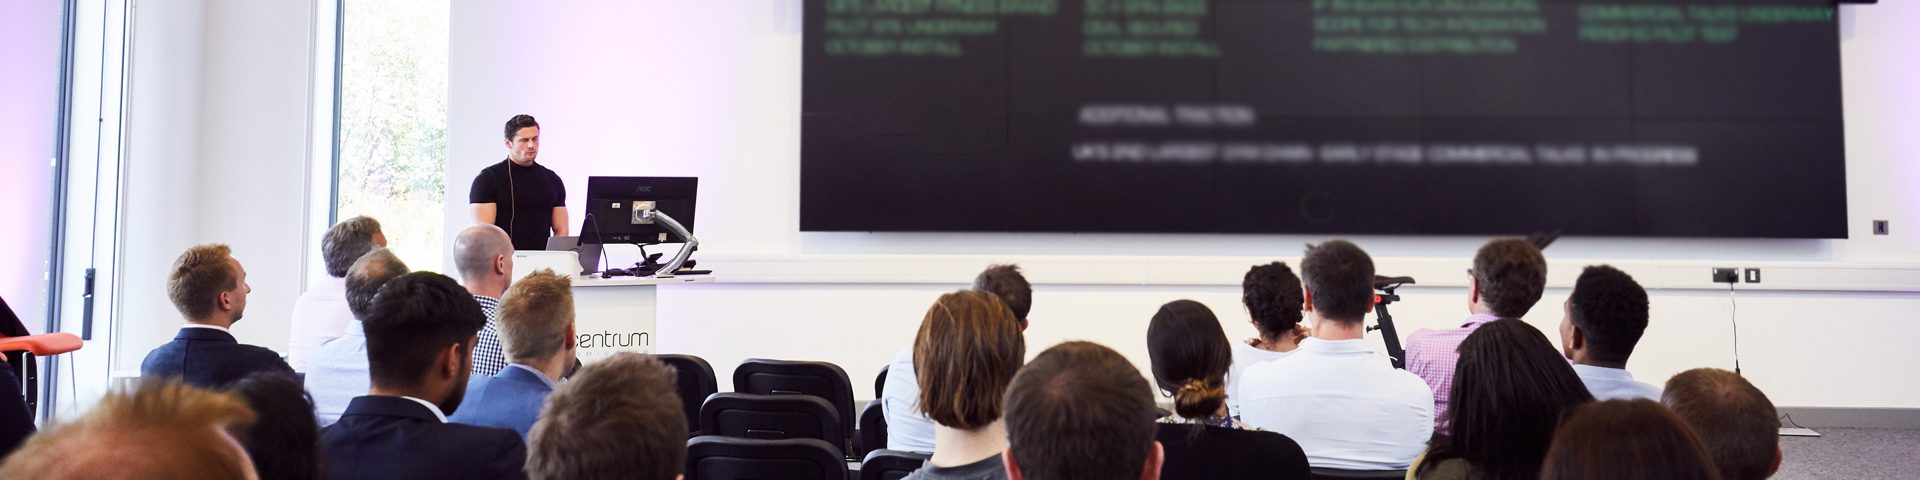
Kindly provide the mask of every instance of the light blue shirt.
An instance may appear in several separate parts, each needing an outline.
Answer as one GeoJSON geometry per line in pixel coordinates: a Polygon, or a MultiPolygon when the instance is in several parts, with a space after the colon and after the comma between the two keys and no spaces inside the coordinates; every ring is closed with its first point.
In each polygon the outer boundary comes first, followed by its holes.
{"type": "Polygon", "coordinates": [[[1644,399],[1660,401],[1662,391],[1658,387],[1635,380],[1627,370],[1579,364],[1574,364],[1573,369],[1598,402],[1616,399],[1644,399]]]}
{"type": "Polygon", "coordinates": [[[321,427],[329,426],[338,420],[353,398],[370,394],[370,371],[366,348],[366,339],[362,322],[355,320],[349,323],[343,335],[322,345],[309,362],[305,378],[305,386],[314,399],[316,420],[321,427]]]}
{"type": "Polygon", "coordinates": [[[934,450],[934,422],[917,408],[921,392],[917,384],[917,377],[913,363],[913,348],[909,346],[899,352],[889,365],[881,399],[883,412],[888,425],[888,436],[887,449],[907,452],[930,453],[934,450]]]}

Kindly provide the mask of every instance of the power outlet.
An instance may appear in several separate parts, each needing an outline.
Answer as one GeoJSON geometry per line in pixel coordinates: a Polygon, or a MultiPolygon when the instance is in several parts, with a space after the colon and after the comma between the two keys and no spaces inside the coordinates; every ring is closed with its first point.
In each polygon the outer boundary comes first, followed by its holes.
{"type": "Polygon", "coordinates": [[[1757,268],[1748,268],[1743,270],[1745,283],[1761,283],[1761,270],[1757,268]]]}
{"type": "Polygon", "coordinates": [[[1737,268],[1723,268],[1717,267],[1712,269],[1713,279],[1713,283],[1724,283],[1731,284],[1738,283],[1741,277],[1737,268]]]}
{"type": "Polygon", "coordinates": [[[1889,235],[1889,222],[1886,220],[1873,220],[1873,234],[1881,236],[1889,235]]]}

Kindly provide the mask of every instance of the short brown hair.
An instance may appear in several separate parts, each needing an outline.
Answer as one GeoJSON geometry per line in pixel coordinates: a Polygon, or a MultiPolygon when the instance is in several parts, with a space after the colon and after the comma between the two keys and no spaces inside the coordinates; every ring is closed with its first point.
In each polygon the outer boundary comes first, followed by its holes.
{"type": "Polygon", "coordinates": [[[507,359],[518,361],[545,359],[560,351],[564,343],[570,341],[566,330],[574,324],[575,312],[570,279],[559,275],[549,269],[540,269],[514,282],[502,299],[498,312],[502,338],[507,359]]]}
{"type": "Polygon", "coordinates": [[[38,478],[139,479],[240,479],[254,473],[247,456],[235,439],[235,432],[245,432],[256,418],[245,402],[236,395],[194,388],[173,380],[152,379],[141,382],[134,390],[109,392],[92,411],[81,417],[53,427],[30,438],[0,466],[0,477],[19,479],[38,478]]]}
{"type": "Polygon", "coordinates": [[[686,420],[678,397],[674,370],[653,357],[624,352],[585,367],[552,394],[528,435],[528,455],[525,471],[531,479],[628,478],[651,480],[669,480],[682,473],[686,456],[686,420]]]}
{"type": "Polygon", "coordinates": [[[1547,266],[1540,249],[1523,239],[1505,238],[1491,241],[1479,249],[1473,261],[1473,276],[1478,282],[1478,291],[1483,303],[1498,316],[1517,319],[1525,315],[1543,295],[1546,280],[1547,266]]]}
{"type": "Polygon", "coordinates": [[[1624,479],[1696,479],[1717,480],[1721,478],[1698,437],[1678,416],[1657,402],[1644,399],[1592,402],[1575,410],[1556,432],[1539,478],[1545,480],[1624,479]]]}
{"type": "Polygon", "coordinates": [[[914,344],[914,367],[921,392],[919,406],[935,423],[955,429],[970,430],[988,425],[1001,417],[1004,391],[1025,359],[1024,339],[1015,316],[1001,300],[992,294],[978,291],[958,291],[942,295],[926,313],[914,344]]]}
{"type": "Polygon", "coordinates": [[[1305,289],[1312,298],[1312,304],[1321,317],[1350,324],[1363,322],[1366,314],[1373,309],[1375,267],[1369,255],[1356,245],[1344,240],[1333,240],[1314,245],[1309,245],[1301,262],[1301,276],[1305,289]]]}
{"type": "Polygon", "coordinates": [[[1679,373],[1667,381],[1661,400],[1695,430],[1724,478],[1731,480],[1765,479],[1773,473],[1779,448],[1778,429],[1780,424],[1775,407],[1765,394],[1745,379],[1731,372],[1710,368],[1699,368],[1679,373]]]}
{"type": "Polygon", "coordinates": [[[1016,375],[1006,394],[1006,419],[1010,456],[1024,478],[1040,480],[1059,479],[1139,479],[1155,442],[1155,418],[1157,413],[1150,385],[1137,369],[1114,350],[1092,342],[1068,341],[1043,351],[1016,375]]]}
{"type": "Polygon", "coordinates": [[[993,294],[999,297],[1011,311],[1014,317],[1024,324],[1030,311],[1032,294],[1031,284],[1027,281],[1016,264],[991,265],[974,279],[973,289],[993,294]]]}
{"type": "Polygon", "coordinates": [[[190,248],[177,259],[170,271],[168,287],[169,298],[179,311],[190,320],[202,319],[212,314],[219,294],[238,288],[238,273],[231,262],[231,248],[223,244],[204,244],[190,248]]]}

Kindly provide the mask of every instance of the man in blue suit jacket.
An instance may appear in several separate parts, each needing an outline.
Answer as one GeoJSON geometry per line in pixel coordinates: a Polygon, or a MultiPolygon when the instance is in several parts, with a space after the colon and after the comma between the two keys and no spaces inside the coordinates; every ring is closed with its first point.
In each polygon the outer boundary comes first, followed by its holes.
{"type": "Polygon", "coordinates": [[[271,372],[293,376],[294,372],[275,352],[262,347],[239,344],[228,329],[243,316],[250,290],[244,268],[232,257],[229,246],[218,244],[194,246],[181,255],[172,266],[168,288],[170,300],[188,321],[173,340],[156,348],[145,357],[141,367],[142,376],[148,378],[179,377],[187,384],[203,388],[218,389],[252,373],[271,372]]]}
{"type": "Polygon", "coordinates": [[[510,430],[448,423],[444,413],[459,410],[472,366],[472,349],[485,318],[478,304],[454,280],[432,272],[416,272],[391,280],[381,287],[363,324],[371,383],[370,394],[352,400],[339,420],[322,431],[322,446],[327,455],[327,474],[333,479],[416,479],[420,478],[523,479],[526,451],[521,439],[510,430]]]}
{"type": "Polygon", "coordinates": [[[449,418],[452,422],[513,429],[525,440],[548,397],[558,386],[558,379],[576,360],[574,309],[570,280],[544,268],[516,281],[506,293],[498,312],[504,346],[509,364],[493,377],[476,377],[468,388],[466,406],[449,418]]]}

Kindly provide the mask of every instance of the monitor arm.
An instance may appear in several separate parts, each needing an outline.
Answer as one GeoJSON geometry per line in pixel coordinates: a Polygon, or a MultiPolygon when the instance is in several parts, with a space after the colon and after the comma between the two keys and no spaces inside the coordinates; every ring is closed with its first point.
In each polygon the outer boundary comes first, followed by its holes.
{"type": "Polygon", "coordinates": [[[654,274],[654,278],[673,278],[675,273],[687,260],[700,242],[682,225],[664,212],[654,209],[640,211],[640,217],[645,220],[651,220],[663,226],[685,242],[677,254],[654,274]]]}

